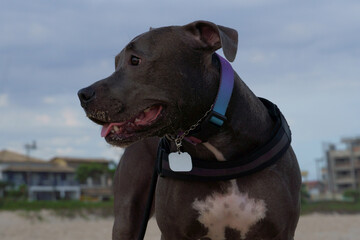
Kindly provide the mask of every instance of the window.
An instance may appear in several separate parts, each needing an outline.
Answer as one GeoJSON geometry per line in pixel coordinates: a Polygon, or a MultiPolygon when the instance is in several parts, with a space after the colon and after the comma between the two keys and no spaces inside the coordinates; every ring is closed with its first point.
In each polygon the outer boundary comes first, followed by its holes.
{"type": "Polygon", "coordinates": [[[335,161],[335,166],[339,166],[346,165],[350,164],[350,158],[346,157],[341,157],[343,158],[336,158],[335,161]]]}
{"type": "Polygon", "coordinates": [[[352,176],[351,175],[350,171],[337,171],[336,173],[336,177],[339,179],[344,178],[352,176]]]}

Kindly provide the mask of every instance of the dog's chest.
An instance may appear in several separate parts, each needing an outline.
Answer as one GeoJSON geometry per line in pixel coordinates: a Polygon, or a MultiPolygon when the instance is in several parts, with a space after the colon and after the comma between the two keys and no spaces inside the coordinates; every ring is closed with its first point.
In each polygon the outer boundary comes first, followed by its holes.
{"type": "Polygon", "coordinates": [[[225,193],[214,193],[208,196],[203,201],[196,199],[191,206],[199,213],[198,221],[208,229],[207,237],[213,240],[221,240],[225,239],[225,229],[230,228],[239,231],[242,239],[244,239],[250,228],[266,216],[266,205],[264,200],[249,198],[248,194],[239,192],[237,184],[235,180],[231,180],[231,185],[225,193]]]}

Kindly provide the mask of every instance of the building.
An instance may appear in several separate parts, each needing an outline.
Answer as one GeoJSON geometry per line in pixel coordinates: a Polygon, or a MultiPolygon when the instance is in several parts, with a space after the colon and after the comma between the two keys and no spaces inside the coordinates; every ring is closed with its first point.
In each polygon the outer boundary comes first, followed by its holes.
{"type": "Polygon", "coordinates": [[[335,145],[331,145],[326,152],[327,164],[327,177],[329,189],[332,193],[337,194],[342,194],[345,190],[352,189],[360,189],[360,138],[347,138],[342,140],[345,145],[345,149],[337,149],[335,145]]]}
{"type": "MultiPolygon", "coordinates": [[[[78,182],[81,190],[81,197],[84,199],[88,199],[105,200],[109,199],[112,195],[112,177],[108,174],[102,174],[99,176],[89,177],[83,182],[78,182]]],[[[60,166],[69,167],[75,169],[85,164],[96,164],[102,166],[107,169],[111,161],[105,159],[93,158],[93,159],[62,157],[55,157],[50,160],[50,162],[56,164],[60,166]]]]}
{"type": "Polygon", "coordinates": [[[30,157],[10,151],[4,150],[0,152],[0,180],[11,184],[13,188],[17,188],[22,185],[27,185],[29,200],[44,200],[67,199],[79,199],[80,195],[80,187],[75,178],[75,169],[65,166],[61,166],[42,160],[30,157]]]}
{"type": "Polygon", "coordinates": [[[58,157],[54,158],[49,161],[33,158],[7,150],[0,151],[0,181],[9,183],[15,189],[22,185],[27,185],[29,200],[46,200],[69,199],[79,199],[82,197],[88,197],[92,199],[101,200],[109,198],[112,194],[112,182],[108,179],[111,177],[104,173],[95,178],[88,178],[85,183],[80,183],[76,178],[76,169],[82,164],[96,163],[101,164],[107,167],[110,161],[103,159],[92,159],[72,158],[58,157]]]}

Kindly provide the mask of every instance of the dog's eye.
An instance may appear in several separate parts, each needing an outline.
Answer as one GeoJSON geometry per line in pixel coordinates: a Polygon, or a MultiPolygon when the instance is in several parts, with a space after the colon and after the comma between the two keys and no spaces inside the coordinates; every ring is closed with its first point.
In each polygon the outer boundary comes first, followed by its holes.
{"type": "Polygon", "coordinates": [[[131,57],[130,61],[131,65],[136,66],[140,64],[141,60],[141,59],[135,56],[131,56],[131,57]]]}

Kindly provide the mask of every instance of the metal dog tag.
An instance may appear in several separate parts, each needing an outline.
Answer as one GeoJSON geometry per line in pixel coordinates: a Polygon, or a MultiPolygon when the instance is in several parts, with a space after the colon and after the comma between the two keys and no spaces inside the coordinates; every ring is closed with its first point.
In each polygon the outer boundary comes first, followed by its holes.
{"type": "Polygon", "coordinates": [[[168,158],[169,160],[169,165],[171,170],[175,172],[188,172],[192,170],[192,160],[190,155],[186,152],[180,152],[182,153],[176,152],[172,152],[174,153],[170,153],[168,158]]]}

